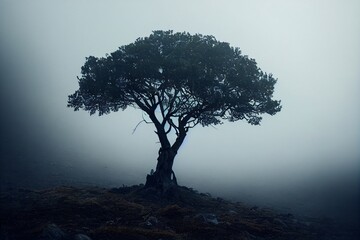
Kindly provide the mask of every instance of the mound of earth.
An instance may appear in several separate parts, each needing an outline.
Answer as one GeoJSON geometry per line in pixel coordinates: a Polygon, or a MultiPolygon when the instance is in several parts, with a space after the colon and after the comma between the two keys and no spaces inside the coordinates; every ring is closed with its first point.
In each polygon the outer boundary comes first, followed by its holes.
{"type": "Polygon", "coordinates": [[[303,218],[297,217],[289,213],[279,213],[267,208],[252,207],[239,202],[235,203],[218,198],[214,198],[207,194],[203,194],[185,187],[180,187],[172,194],[161,196],[157,192],[138,186],[109,189],[94,187],[60,187],[43,190],[10,189],[1,193],[0,198],[0,240],[25,240],[29,239],[56,240],[102,240],[106,239],[113,240],[117,239],[128,240],[171,240],[204,239],[208,240],[217,239],[261,240],[274,239],[317,239],[357,239],[358,233],[355,229],[349,230],[339,226],[329,219],[303,218]]]}

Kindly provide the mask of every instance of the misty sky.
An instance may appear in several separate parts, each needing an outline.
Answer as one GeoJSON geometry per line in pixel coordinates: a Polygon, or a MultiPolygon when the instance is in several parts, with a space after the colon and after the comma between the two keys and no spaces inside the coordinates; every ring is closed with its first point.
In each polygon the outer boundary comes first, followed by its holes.
{"type": "MultiPolygon", "coordinates": [[[[39,170],[33,167],[47,166],[64,167],[76,175],[94,166],[98,178],[113,184],[137,184],[145,181],[145,176],[156,164],[156,157],[159,146],[151,125],[141,124],[133,135],[136,124],[143,118],[140,110],[129,109],[101,117],[91,116],[85,111],[75,112],[67,107],[67,96],[78,88],[76,76],[80,76],[80,69],[88,55],[101,57],[138,38],[150,35],[153,30],[170,30],[213,35],[220,41],[229,42],[231,46],[239,47],[243,53],[256,60],[260,68],[278,78],[274,98],[282,100],[283,110],[275,116],[264,116],[261,126],[252,126],[244,122],[226,123],[220,126],[192,129],[175,160],[174,169],[180,184],[194,187],[204,191],[210,191],[218,187],[224,192],[228,189],[269,189],[271,185],[280,188],[289,184],[305,186],[313,180],[336,182],[346,181],[353,182],[359,180],[360,152],[360,0],[319,0],[293,1],[289,0],[203,1],[84,1],[59,1],[37,0],[28,1],[0,0],[1,121],[2,139],[2,168],[14,171],[31,171],[31,177],[35,177],[38,172],[48,171],[46,176],[55,176],[67,177],[66,173],[53,173],[45,167],[39,170]]],[[[1,180],[10,181],[11,173],[6,173],[1,180]]]]}

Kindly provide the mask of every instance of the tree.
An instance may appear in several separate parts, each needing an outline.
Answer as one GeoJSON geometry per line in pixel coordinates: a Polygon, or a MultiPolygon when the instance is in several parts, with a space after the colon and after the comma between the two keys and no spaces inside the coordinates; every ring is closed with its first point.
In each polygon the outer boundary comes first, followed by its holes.
{"type": "Polygon", "coordinates": [[[81,70],[82,75],[79,79],[79,89],[69,96],[68,107],[72,107],[75,111],[82,109],[89,111],[91,115],[97,112],[101,115],[120,110],[125,110],[128,106],[141,109],[155,126],[157,135],[161,144],[155,172],[147,176],[146,187],[155,187],[163,191],[177,185],[175,175],[172,169],[174,159],[189,130],[199,124],[205,126],[221,124],[223,120],[233,121],[244,120],[253,125],[258,125],[262,119],[260,115],[265,113],[273,115],[281,110],[280,102],[272,99],[276,81],[271,74],[266,74],[258,68],[255,60],[241,54],[240,48],[231,47],[228,43],[218,41],[212,36],[205,36],[200,34],[178,33],[171,31],[154,31],[149,37],[139,38],[133,43],[121,47],[116,51],[104,57],[98,58],[91,56],[87,58],[85,63],[81,70]],[[168,137],[171,131],[176,134],[176,140],[171,143],[168,137]]]}

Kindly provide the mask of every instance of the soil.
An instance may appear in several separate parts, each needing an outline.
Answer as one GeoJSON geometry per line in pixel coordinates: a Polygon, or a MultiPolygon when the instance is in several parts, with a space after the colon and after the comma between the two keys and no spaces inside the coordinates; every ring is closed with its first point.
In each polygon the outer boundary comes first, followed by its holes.
{"type": "Polygon", "coordinates": [[[341,225],[330,219],[309,218],[295,216],[290,213],[280,213],[271,209],[254,206],[249,206],[240,202],[232,202],[210,196],[185,187],[179,187],[171,193],[163,196],[153,189],[145,189],[142,184],[137,186],[116,188],[110,189],[95,187],[59,187],[42,190],[16,189],[9,189],[0,193],[0,240],[54,239],[71,239],[94,240],[101,239],[152,240],[223,239],[256,240],[279,239],[323,240],[340,239],[359,239],[359,229],[341,225]]]}

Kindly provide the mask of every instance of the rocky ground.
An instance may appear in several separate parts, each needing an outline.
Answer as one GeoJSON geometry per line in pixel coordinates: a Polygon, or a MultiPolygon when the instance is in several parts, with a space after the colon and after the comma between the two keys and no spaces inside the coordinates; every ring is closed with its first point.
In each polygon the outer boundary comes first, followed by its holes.
{"type": "Polygon", "coordinates": [[[68,187],[59,187],[51,189],[41,190],[10,189],[2,192],[0,196],[0,240],[30,239],[43,240],[103,240],[107,239],[138,240],[148,240],[227,239],[256,240],[279,239],[324,240],[341,239],[345,240],[359,239],[359,229],[343,226],[330,219],[322,219],[297,217],[289,213],[279,213],[269,209],[226,201],[219,198],[214,198],[207,194],[203,194],[182,186],[171,196],[161,197],[150,190],[143,190],[141,185],[137,186],[109,189],[93,187],[84,188],[68,187]]]}

